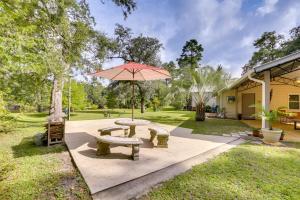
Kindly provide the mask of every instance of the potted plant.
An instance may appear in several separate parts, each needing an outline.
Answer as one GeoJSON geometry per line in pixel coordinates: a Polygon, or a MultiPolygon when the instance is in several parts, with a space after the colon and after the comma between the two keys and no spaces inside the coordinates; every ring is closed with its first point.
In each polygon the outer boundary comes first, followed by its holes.
{"type": "Polygon", "coordinates": [[[261,131],[263,135],[263,142],[266,143],[274,143],[279,142],[281,135],[283,131],[281,129],[273,128],[273,123],[276,121],[278,121],[282,113],[282,111],[281,113],[282,107],[278,108],[276,109],[278,110],[267,111],[263,108],[258,109],[260,110],[257,115],[260,118],[265,118],[265,119],[268,123],[269,127],[267,128],[262,128],[261,131]]]}
{"type": "Polygon", "coordinates": [[[252,133],[253,136],[255,137],[259,137],[260,135],[260,130],[262,129],[258,128],[253,128],[252,133]]]}

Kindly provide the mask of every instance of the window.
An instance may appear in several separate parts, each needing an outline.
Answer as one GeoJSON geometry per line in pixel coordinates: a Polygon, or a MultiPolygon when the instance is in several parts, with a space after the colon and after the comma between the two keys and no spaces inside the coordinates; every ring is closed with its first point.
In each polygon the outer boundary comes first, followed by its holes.
{"type": "Polygon", "coordinates": [[[227,96],[227,102],[230,103],[234,103],[235,101],[235,96],[227,96]]]}
{"type": "Polygon", "coordinates": [[[293,94],[289,95],[289,109],[300,109],[300,95],[298,94],[293,94]]]}

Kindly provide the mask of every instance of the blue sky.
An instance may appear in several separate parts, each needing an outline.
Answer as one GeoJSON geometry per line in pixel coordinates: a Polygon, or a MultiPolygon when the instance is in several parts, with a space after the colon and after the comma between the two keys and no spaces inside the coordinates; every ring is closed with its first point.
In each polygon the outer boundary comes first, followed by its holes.
{"type": "MultiPolygon", "coordinates": [[[[137,0],[137,8],[125,21],[122,14],[121,9],[117,7],[109,0],[104,0],[104,4],[99,0],[89,0],[91,13],[95,17],[97,29],[112,37],[116,23],[118,23],[131,28],[135,35],[141,34],[158,38],[162,43],[164,48],[161,52],[161,60],[165,62],[178,59],[185,41],[193,38],[198,40],[202,44],[204,48],[203,60],[201,62],[203,65],[208,64],[215,66],[220,64],[235,77],[239,77],[241,72],[241,68],[249,59],[255,49],[252,46],[253,41],[265,31],[275,31],[286,36],[291,28],[300,25],[300,0],[137,0]]],[[[122,62],[115,60],[104,64],[104,67],[113,66],[122,62]]]]}

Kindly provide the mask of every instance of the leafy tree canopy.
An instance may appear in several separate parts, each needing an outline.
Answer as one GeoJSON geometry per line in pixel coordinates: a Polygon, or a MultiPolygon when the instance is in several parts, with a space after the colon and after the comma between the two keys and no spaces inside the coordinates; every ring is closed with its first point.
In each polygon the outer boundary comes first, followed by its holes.
{"type": "Polygon", "coordinates": [[[253,44],[257,51],[254,52],[251,58],[247,64],[243,66],[243,70],[242,74],[244,74],[255,66],[261,64],[268,62],[269,62],[275,59],[292,53],[300,50],[300,26],[298,26],[290,30],[290,36],[291,37],[286,40],[285,41],[283,35],[278,34],[274,31],[270,32],[265,32],[256,40],[255,40],[253,44]]]}
{"type": "Polygon", "coordinates": [[[188,41],[187,40],[183,47],[181,56],[177,60],[180,67],[188,67],[192,69],[194,69],[198,67],[200,62],[202,58],[203,49],[204,50],[201,44],[200,45],[196,39],[192,39],[188,41]]]}
{"type": "Polygon", "coordinates": [[[117,24],[116,26],[115,33],[116,37],[115,42],[116,40],[116,45],[113,51],[114,55],[110,58],[121,58],[125,62],[132,61],[152,65],[156,65],[160,64],[159,53],[162,47],[162,45],[158,39],[141,35],[134,37],[132,32],[130,28],[117,24]]]}

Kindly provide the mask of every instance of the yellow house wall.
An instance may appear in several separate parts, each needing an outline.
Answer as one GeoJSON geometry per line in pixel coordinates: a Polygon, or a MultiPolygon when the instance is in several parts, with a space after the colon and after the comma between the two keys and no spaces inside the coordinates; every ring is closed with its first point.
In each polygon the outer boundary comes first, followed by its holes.
{"type": "Polygon", "coordinates": [[[238,113],[242,113],[242,95],[248,93],[255,93],[255,104],[261,104],[262,97],[261,86],[260,86],[246,90],[242,91],[243,92],[238,92],[238,100],[237,104],[238,103],[237,107],[238,109],[237,108],[238,113]]]}
{"type": "MultiPolygon", "coordinates": [[[[300,94],[300,88],[298,87],[293,86],[289,85],[274,85],[277,83],[273,82],[270,88],[273,90],[272,97],[270,104],[270,109],[274,110],[278,108],[279,107],[283,106],[288,108],[289,100],[289,94],[300,94]]],[[[254,88],[241,92],[238,93],[238,99],[241,99],[243,93],[255,93],[255,103],[257,104],[261,104],[262,98],[261,86],[254,88]]],[[[238,113],[242,113],[242,102],[238,100],[238,113]]],[[[296,112],[300,112],[300,110],[288,110],[291,111],[296,112]]]]}
{"type": "Polygon", "coordinates": [[[236,118],[237,116],[237,109],[236,102],[232,103],[230,103],[227,101],[227,97],[230,96],[236,96],[236,91],[234,90],[226,90],[228,91],[224,91],[219,97],[219,99],[220,105],[219,103],[220,108],[225,108],[226,117],[231,118],[236,118]]]}
{"type": "MultiPolygon", "coordinates": [[[[257,104],[261,104],[262,98],[261,86],[260,86],[246,90],[238,92],[234,89],[225,91],[220,94],[219,99],[219,104],[220,108],[226,107],[225,108],[226,112],[226,116],[230,118],[237,118],[237,114],[242,112],[242,94],[247,93],[255,93],[255,103],[257,104]],[[236,96],[236,102],[231,104],[227,102],[227,96],[236,96]]],[[[276,109],[279,107],[283,106],[288,108],[289,93],[290,94],[300,94],[300,88],[298,87],[293,86],[289,85],[276,85],[279,83],[273,82],[272,82],[270,88],[274,90],[273,91],[272,98],[270,104],[270,109],[276,109]]],[[[291,112],[300,112],[300,110],[288,110],[291,112]]]]}

